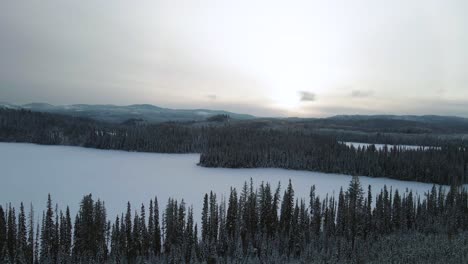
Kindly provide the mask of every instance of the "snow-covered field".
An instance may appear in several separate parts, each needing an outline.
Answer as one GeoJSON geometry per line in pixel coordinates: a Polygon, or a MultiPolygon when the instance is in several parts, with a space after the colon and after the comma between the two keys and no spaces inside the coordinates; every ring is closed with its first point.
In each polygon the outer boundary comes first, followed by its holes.
{"type": "MultiPolygon", "coordinates": [[[[326,193],[337,194],[342,186],[346,188],[351,178],[350,176],[278,169],[238,169],[204,168],[196,166],[199,158],[199,154],[159,154],[101,150],[62,146],[45,146],[17,143],[0,143],[0,204],[4,205],[10,202],[17,206],[22,200],[28,209],[31,202],[42,211],[45,207],[48,192],[52,195],[53,201],[59,202],[59,207],[63,209],[65,205],[69,205],[74,215],[83,195],[92,193],[94,197],[105,201],[109,217],[114,218],[116,214],[125,211],[127,201],[131,202],[134,210],[138,210],[143,201],[148,208],[149,199],[157,195],[162,210],[170,196],[179,199],[184,198],[188,205],[193,204],[196,219],[200,218],[201,204],[204,193],[214,190],[218,193],[218,197],[229,195],[229,190],[231,186],[241,189],[243,183],[252,177],[256,185],[263,181],[272,183],[275,188],[279,181],[284,188],[291,178],[297,197],[308,199],[310,187],[315,183],[318,194],[323,198],[326,193]]],[[[399,181],[390,179],[361,177],[365,191],[370,183],[374,192],[381,189],[385,185],[402,190],[411,189],[415,192],[422,194],[431,188],[431,184],[399,181]]],[[[41,214],[37,209],[36,214],[41,214]]]]}

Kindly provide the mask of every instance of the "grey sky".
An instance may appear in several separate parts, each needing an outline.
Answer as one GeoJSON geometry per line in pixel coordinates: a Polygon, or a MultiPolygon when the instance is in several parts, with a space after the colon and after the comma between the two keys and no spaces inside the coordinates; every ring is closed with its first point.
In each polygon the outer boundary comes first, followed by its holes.
{"type": "Polygon", "coordinates": [[[38,0],[10,1],[0,2],[0,100],[18,104],[39,101],[57,104],[86,103],[101,103],[122,104],[149,103],[171,108],[216,108],[267,116],[326,116],[336,114],[435,114],[468,116],[468,1],[413,0],[289,1],[172,0],[124,1],[119,0],[81,1],[38,0]]]}

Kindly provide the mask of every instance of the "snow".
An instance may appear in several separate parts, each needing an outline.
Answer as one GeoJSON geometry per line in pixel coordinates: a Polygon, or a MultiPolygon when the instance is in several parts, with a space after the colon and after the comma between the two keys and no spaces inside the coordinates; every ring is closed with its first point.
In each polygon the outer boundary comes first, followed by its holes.
{"type": "Polygon", "coordinates": [[[210,113],[205,111],[197,111],[196,114],[199,115],[205,116],[210,115],[210,113]]]}
{"type": "MultiPolygon", "coordinates": [[[[367,147],[372,145],[376,145],[375,146],[377,150],[381,150],[386,146],[390,149],[395,146],[396,146],[403,149],[410,150],[414,150],[419,149],[423,146],[424,150],[431,148],[432,147],[427,146],[407,145],[392,145],[386,144],[388,145],[382,144],[374,144],[355,142],[340,142],[348,146],[353,146],[356,148],[361,147],[367,147]]],[[[436,147],[439,148],[441,147],[436,147]]]]}
{"type": "MultiPolygon", "coordinates": [[[[326,193],[338,195],[341,186],[346,189],[351,178],[350,176],[278,169],[239,169],[205,168],[196,165],[199,159],[199,154],[162,154],[101,150],[62,146],[46,146],[18,143],[0,143],[0,204],[12,203],[17,207],[20,201],[24,202],[27,209],[32,202],[38,216],[45,207],[48,193],[50,193],[54,202],[59,202],[59,208],[64,209],[68,204],[74,216],[83,195],[91,193],[95,199],[99,198],[105,201],[109,218],[114,219],[117,213],[125,212],[127,200],[131,202],[134,210],[139,210],[143,201],[147,209],[149,200],[157,194],[161,212],[170,196],[177,199],[184,198],[188,205],[193,204],[195,217],[199,220],[204,193],[215,190],[220,200],[221,196],[228,198],[230,186],[237,187],[239,194],[244,182],[252,177],[255,185],[269,181],[275,189],[278,182],[282,184],[282,193],[290,178],[295,190],[296,197],[303,198],[308,202],[310,187],[316,184],[316,193],[323,198],[326,193]]],[[[408,188],[421,195],[431,188],[432,184],[399,181],[383,178],[360,177],[365,191],[370,183],[374,193],[385,185],[397,188],[402,192],[408,188]]]]}
{"type": "Polygon", "coordinates": [[[12,109],[16,109],[19,107],[6,103],[4,103],[0,102],[0,108],[12,109]]]}

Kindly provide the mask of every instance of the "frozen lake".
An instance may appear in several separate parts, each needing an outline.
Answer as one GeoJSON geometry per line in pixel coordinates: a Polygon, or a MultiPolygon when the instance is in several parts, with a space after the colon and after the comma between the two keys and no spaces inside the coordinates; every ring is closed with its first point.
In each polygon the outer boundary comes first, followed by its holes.
{"type": "MultiPolygon", "coordinates": [[[[61,209],[69,205],[74,216],[83,195],[91,193],[95,199],[99,198],[105,201],[109,218],[113,220],[117,213],[125,212],[127,200],[131,202],[134,210],[139,208],[143,201],[147,209],[149,200],[157,194],[161,211],[164,207],[168,198],[184,199],[188,205],[193,205],[195,218],[199,220],[203,194],[215,189],[219,200],[223,195],[228,197],[230,187],[236,187],[239,192],[244,182],[253,179],[255,186],[263,182],[270,182],[274,189],[279,181],[282,185],[282,193],[290,178],[294,186],[296,197],[308,199],[310,188],[315,183],[318,194],[322,197],[326,194],[338,193],[341,186],[346,189],[352,176],[279,169],[239,169],[205,168],[196,165],[199,159],[199,154],[162,154],[101,150],[62,146],[44,146],[32,144],[12,143],[0,143],[0,204],[4,205],[10,202],[18,207],[20,201],[24,201],[27,211],[31,201],[36,209],[44,210],[48,192],[52,195],[53,203],[58,202],[61,209]]],[[[409,188],[420,195],[431,188],[432,184],[399,181],[383,178],[360,177],[365,191],[371,184],[374,193],[385,185],[404,191],[409,188]]],[[[37,215],[42,213],[36,210],[37,215]]]]}

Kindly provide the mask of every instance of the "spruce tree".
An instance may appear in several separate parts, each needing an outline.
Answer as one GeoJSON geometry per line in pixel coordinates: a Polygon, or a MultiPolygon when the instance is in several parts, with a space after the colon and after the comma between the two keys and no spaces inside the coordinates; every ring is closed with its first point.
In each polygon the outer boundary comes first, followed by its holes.
{"type": "Polygon", "coordinates": [[[148,228],[147,232],[148,240],[148,254],[151,255],[155,255],[154,250],[154,243],[155,245],[154,236],[154,231],[155,233],[154,226],[154,210],[153,201],[151,198],[150,201],[148,212],[149,213],[148,218],[148,228]]]}
{"type": "Polygon", "coordinates": [[[289,180],[289,183],[287,188],[284,193],[281,207],[280,222],[280,227],[281,227],[284,234],[288,234],[290,230],[293,213],[294,207],[294,191],[292,185],[291,180],[289,180]]]}
{"type": "Polygon", "coordinates": [[[231,188],[230,193],[230,195],[228,203],[227,215],[226,224],[226,229],[229,237],[232,241],[235,237],[236,227],[238,221],[237,217],[238,211],[238,206],[237,193],[235,188],[231,188]]]}
{"type": "Polygon", "coordinates": [[[7,231],[7,248],[10,261],[14,262],[16,261],[17,247],[18,244],[17,239],[17,232],[18,228],[17,227],[16,220],[15,209],[11,207],[11,204],[9,204],[8,214],[7,231]]]}
{"type": "Polygon", "coordinates": [[[204,243],[208,243],[209,233],[210,235],[209,217],[208,213],[209,208],[208,199],[208,194],[205,194],[203,202],[202,215],[201,219],[202,223],[202,240],[204,243]]]}
{"type": "Polygon", "coordinates": [[[197,241],[195,240],[194,233],[194,228],[193,211],[193,207],[189,207],[187,213],[187,223],[185,229],[184,237],[185,245],[185,253],[184,251],[185,259],[185,263],[190,263],[194,262],[192,260],[193,256],[194,246],[197,241]]]}
{"type": "Polygon", "coordinates": [[[36,237],[34,243],[34,255],[33,260],[34,258],[34,264],[38,264],[40,260],[39,253],[39,249],[40,249],[39,245],[40,238],[40,234],[39,229],[40,231],[39,222],[36,227],[36,237]]]}
{"type": "Polygon", "coordinates": [[[400,230],[402,223],[402,218],[403,220],[402,213],[402,208],[401,199],[398,190],[395,190],[394,200],[393,200],[392,219],[392,225],[393,229],[398,230],[400,230]]]}
{"type": "Polygon", "coordinates": [[[125,217],[125,231],[127,250],[126,255],[128,259],[133,259],[134,255],[133,254],[134,243],[133,242],[132,227],[131,210],[131,206],[129,201],[127,204],[127,209],[125,217]]]}
{"type": "Polygon", "coordinates": [[[352,246],[353,250],[357,236],[362,235],[364,226],[363,219],[365,215],[363,204],[364,197],[363,196],[363,192],[358,176],[353,176],[353,177],[347,191],[348,203],[347,223],[348,227],[348,237],[352,242],[352,246]]]}
{"type": "Polygon", "coordinates": [[[219,221],[218,215],[219,215],[216,195],[212,192],[210,192],[209,203],[209,222],[208,220],[209,226],[209,233],[208,237],[210,242],[216,243],[218,238],[218,223],[219,225],[218,219],[219,221]]]}
{"type": "Polygon", "coordinates": [[[26,259],[27,263],[34,263],[34,253],[37,248],[35,248],[35,244],[34,235],[35,235],[34,230],[34,209],[32,203],[30,206],[30,211],[28,217],[28,233],[27,244],[26,259]]]}
{"type": "Polygon", "coordinates": [[[347,206],[345,200],[345,198],[342,187],[340,189],[338,201],[337,217],[336,230],[336,234],[339,236],[344,236],[346,231],[347,211],[347,206]]]}
{"type": "Polygon", "coordinates": [[[6,247],[7,235],[7,226],[5,214],[3,207],[0,204],[0,259],[3,259],[4,249],[6,250],[7,246],[6,247]]]}
{"type": "Polygon", "coordinates": [[[22,263],[26,262],[26,258],[28,250],[27,247],[27,233],[26,220],[26,216],[23,203],[21,201],[20,207],[20,211],[18,216],[17,247],[17,255],[24,259],[21,260],[22,263]]]}
{"type": "Polygon", "coordinates": [[[65,238],[63,242],[64,249],[64,253],[68,256],[70,256],[72,247],[72,223],[71,219],[70,210],[68,206],[67,206],[66,210],[65,219],[65,223],[64,223],[66,227],[64,228],[65,232],[65,238]]]}
{"type": "Polygon", "coordinates": [[[132,238],[133,244],[133,254],[134,256],[138,256],[141,254],[142,250],[142,241],[141,224],[139,215],[137,211],[135,211],[134,214],[132,238]]]}
{"type": "Polygon", "coordinates": [[[153,247],[154,253],[157,257],[158,256],[161,254],[161,231],[159,217],[159,207],[157,197],[155,197],[154,202],[154,228],[153,243],[153,247]]]}
{"type": "Polygon", "coordinates": [[[54,217],[54,212],[51,197],[49,193],[47,203],[47,209],[43,218],[43,223],[41,239],[41,258],[40,262],[53,261],[53,248],[55,228],[54,217]]]}
{"type": "Polygon", "coordinates": [[[141,254],[146,257],[148,256],[150,247],[150,243],[149,239],[148,230],[146,224],[146,213],[145,209],[144,204],[141,205],[140,216],[140,222],[141,242],[141,254]]]}

